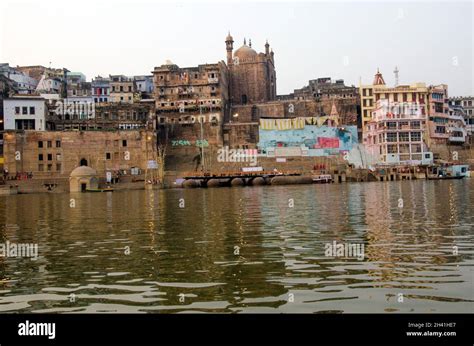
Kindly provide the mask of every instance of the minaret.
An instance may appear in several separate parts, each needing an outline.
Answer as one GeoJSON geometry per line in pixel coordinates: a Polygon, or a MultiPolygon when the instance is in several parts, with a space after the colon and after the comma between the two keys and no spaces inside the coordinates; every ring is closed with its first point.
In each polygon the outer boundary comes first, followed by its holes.
{"type": "Polygon", "coordinates": [[[395,86],[398,86],[399,84],[399,70],[397,66],[396,66],[394,71],[395,77],[395,86]]]}
{"type": "Polygon", "coordinates": [[[268,41],[268,39],[265,44],[265,55],[268,56],[269,56],[269,46],[270,48],[268,41]]]}
{"type": "Polygon", "coordinates": [[[227,36],[225,43],[226,43],[227,59],[227,65],[231,65],[232,63],[232,58],[233,52],[232,54],[233,48],[233,38],[230,33],[230,30],[227,36]]]}

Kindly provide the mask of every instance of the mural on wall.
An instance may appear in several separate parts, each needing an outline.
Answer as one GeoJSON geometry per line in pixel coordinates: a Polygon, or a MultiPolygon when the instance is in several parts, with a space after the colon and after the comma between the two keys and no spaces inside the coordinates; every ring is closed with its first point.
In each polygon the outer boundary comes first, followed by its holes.
{"type": "Polygon", "coordinates": [[[277,130],[266,130],[261,127],[259,129],[259,142],[258,147],[262,152],[268,156],[319,156],[338,155],[343,152],[350,152],[358,143],[357,126],[352,126],[334,127],[326,126],[307,125],[299,129],[277,130]]]}

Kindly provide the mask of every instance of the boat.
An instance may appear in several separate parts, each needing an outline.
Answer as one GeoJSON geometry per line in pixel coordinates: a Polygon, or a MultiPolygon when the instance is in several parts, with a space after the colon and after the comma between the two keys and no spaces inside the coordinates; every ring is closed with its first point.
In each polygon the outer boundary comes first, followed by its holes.
{"type": "Polygon", "coordinates": [[[84,191],[86,192],[112,192],[115,190],[112,188],[108,187],[106,188],[96,188],[98,189],[88,188],[84,191]]]}
{"type": "Polygon", "coordinates": [[[427,180],[436,180],[457,179],[462,179],[468,175],[469,169],[469,165],[455,164],[444,164],[446,165],[432,166],[428,167],[427,172],[427,180]]]}
{"type": "Polygon", "coordinates": [[[331,183],[332,181],[332,176],[329,174],[321,174],[317,175],[313,175],[312,177],[313,183],[331,183]]]}

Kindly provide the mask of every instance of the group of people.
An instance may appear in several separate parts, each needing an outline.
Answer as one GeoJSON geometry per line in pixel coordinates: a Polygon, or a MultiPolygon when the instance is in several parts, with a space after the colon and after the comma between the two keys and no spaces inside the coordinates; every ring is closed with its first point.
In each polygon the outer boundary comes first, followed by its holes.
{"type": "Polygon", "coordinates": [[[16,172],[16,174],[15,175],[11,175],[6,167],[3,171],[3,179],[4,181],[9,180],[25,180],[32,179],[33,177],[33,173],[31,172],[16,172]]]}

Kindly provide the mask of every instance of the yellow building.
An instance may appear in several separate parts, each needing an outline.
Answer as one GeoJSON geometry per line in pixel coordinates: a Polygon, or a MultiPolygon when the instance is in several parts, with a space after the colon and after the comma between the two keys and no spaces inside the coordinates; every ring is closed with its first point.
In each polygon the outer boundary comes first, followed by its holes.
{"type": "Polygon", "coordinates": [[[375,111],[376,102],[379,100],[387,99],[391,102],[416,102],[423,106],[422,111],[424,115],[429,114],[429,90],[425,83],[417,83],[410,85],[399,85],[391,88],[386,85],[381,73],[377,70],[372,85],[360,85],[361,111],[363,132],[365,128],[366,123],[372,119],[372,112],[375,111]]]}

